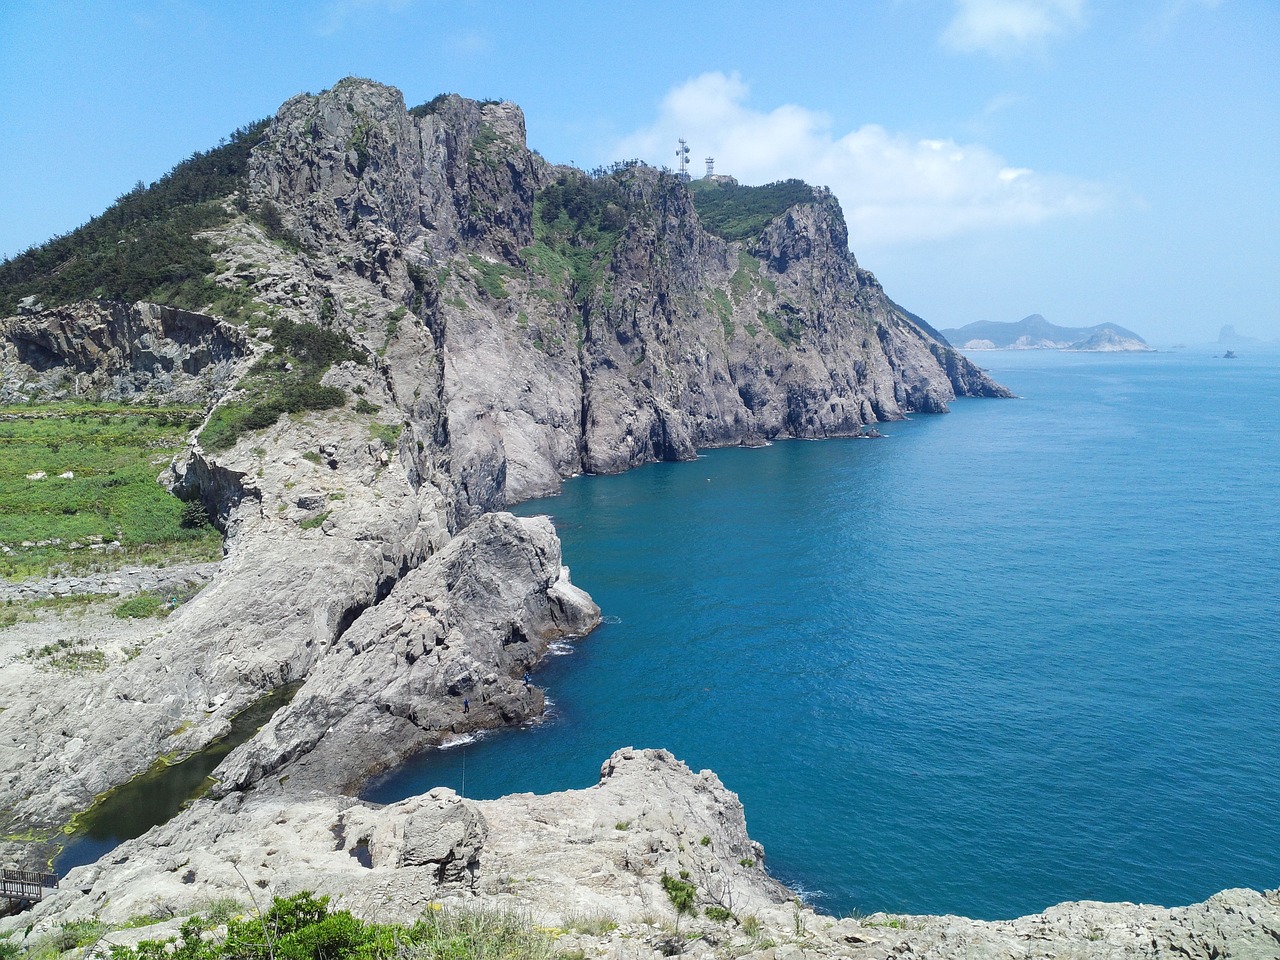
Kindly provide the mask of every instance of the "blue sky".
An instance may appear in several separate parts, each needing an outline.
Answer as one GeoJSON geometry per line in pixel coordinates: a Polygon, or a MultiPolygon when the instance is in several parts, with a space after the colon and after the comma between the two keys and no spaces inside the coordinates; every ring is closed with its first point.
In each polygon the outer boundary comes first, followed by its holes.
{"type": "Polygon", "coordinates": [[[673,165],[676,136],[688,138],[700,174],[704,155],[715,154],[717,171],[754,183],[795,176],[833,187],[846,210],[855,255],[897,301],[941,328],[1039,313],[1064,326],[1118,321],[1158,344],[1210,342],[1225,322],[1254,337],[1280,338],[1280,5],[1274,0],[902,0],[638,4],[367,0],[202,3],[191,0],[8,0],[0,11],[0,101],[6,135],[0,142],[0,255],[9,255],[82,223],[140,180],[150,182],[186,156],[304,91],[317,91],[352,73],[398,86],[411,106],[444,91],[516,101],[526,112],[530,144],[549,159],[587,167],[632,156],[673,165]]]}

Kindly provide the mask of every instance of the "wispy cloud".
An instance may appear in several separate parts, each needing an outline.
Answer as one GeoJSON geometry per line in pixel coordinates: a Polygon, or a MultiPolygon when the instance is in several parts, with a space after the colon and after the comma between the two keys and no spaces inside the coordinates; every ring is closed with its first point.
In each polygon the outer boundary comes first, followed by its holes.
{"type": "Polygon", "coordinates": [[[316,28],[317,32],[324,36],[331,36],[337,34],[362,17],[402,11],[411,5],[414,0],[330,0],[321,7],[316,28]]]}
{"type": "Polygon", "coordinates": [[[1057,217],[1081,215],[1098,210],[1108,202],[1108,193],[1100,184],[1014,165],[981,144],[961,144],[950,138],[920,139],[870,124],[843,134],[835,132],[827,115],[796,105],[783,105],[765,112],[747,105],[748,88],[739,75],[708,72],[673,89],[662,102],[657,121],[617,142],[613,154],[673,166],[676,138],[684,136],[693,148],[695,161],[708,154],[716,157],[716,170],[754,184],[795,177],[831,187],[842,202],[854,250],[950,237],[988,229],[1027,226],[1057,217]]]}
{"type": "Polygon", "coordinates": [[[1084,0],[955,0],[956,13],[940,38],[944,46],[961,53],[984,53],[1000,57],[1011,57],[1040,52],[1048,41],[1074,32],[1083,26],[1085,19],[1084,0]]]}
{"type": "Polygon", "coordinates": [[[468,57],[488,53],[492,45],[488,34],[475,30],[452,34],[447,37],[445,42],[446,50],[456,56],[468,57]]]}
{"type": "Polygon", "coordinates": [[[1165,0],[1156,17],[1152,19],[1145,33],[1145,37],[1150,41],[1158,41],[1166,38],[1184,17],[1197,11],[1213,10],[1221,6],[1224,0],[1165,0]]]}

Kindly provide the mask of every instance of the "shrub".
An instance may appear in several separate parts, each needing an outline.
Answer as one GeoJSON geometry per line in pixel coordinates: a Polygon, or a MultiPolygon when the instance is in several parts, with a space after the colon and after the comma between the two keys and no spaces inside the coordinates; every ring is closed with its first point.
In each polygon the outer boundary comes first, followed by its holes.
{"type": "Polygon", "coordinates": [[[553,937],[533,927],[526,916],[509,911],[436,909],[411,927],[362,921],[346,910],[330,911],[328,898],[303,892],[289,898],[276,898],[262,917],[238,918],[229,915],[237,905],[222,911],[228,930],[222,942],[202,939],[201,932],[220,921],[212,910],[206,918],[194,917],[182,924],[180,940],[144,941],[135,947],[112,947],[111,960],[463,960],[476,957],[485,960],[551,960],[555,957],[553,937]]]}
{"type": "Polygon", "coordinates": [[[183,529],[197,529],[209,525],[210,521],[208,512],[204,504],[198,498],[183,503],[179,523],[183,529]]]}
{"type": "Polygon", "coordinates": [[[123,619],[142,619],[162,615],[163,602],[159,596],[151,593],[140,593],[116,606],[113,612],[116,617],[123,619]]]}
{"type": "Polygon", "coordinates": [[[677,930],[680,917],[684,915],[696,916],[698,911],[695,904],[696,898],[696,885],[686,879],[675,878],[664,870],[660,879],[661,884],[677,914],[677,930]]]}

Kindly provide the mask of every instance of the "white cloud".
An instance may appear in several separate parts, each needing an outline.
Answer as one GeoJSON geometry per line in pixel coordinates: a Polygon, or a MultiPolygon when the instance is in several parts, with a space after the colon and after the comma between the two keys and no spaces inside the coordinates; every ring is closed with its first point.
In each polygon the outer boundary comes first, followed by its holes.
{"type": "Polygon", "coordinates": [[[955,0],[956,14],[940,38],[943,45],[961,53],[987,53],[1002,57],[1019,55],[1040,50],[1047,41],[1079,29],[1084,24],[1084,0],[955,0]]]}
{"type": "Polygon", "coordinates": [[[919,139],[871,124],[837,135],[828,116],[797,105],[783,105],[765,113],[746,105],[748,88],[737,74],[707,73],[672,90],[662,102],[657,121],[617,142],[612,155],[674,167],[677,137],[686,137],[693,151],[693,175],[701,174],[703,155],[716,157],[716,172],[734,175],[742,183],[757,184],[795,177],[831,187],[843,205],[854,251],[956,236],[989,229],[1030,226],[1055,217],[1082,215],[1102,208],[1108,197],[1100,184],[1016,166],[981,144],[960,144],[949,138],[919,139]]]}
{"type": "Polygon", "coordinates": [[[411,4],[413,0],[329,0],[320,11],[320,18],[316,27],[317,32],[324,36],[331,36],[345,29],[351,22],[383,13],[397,13],[405,9],[411,4]]]}

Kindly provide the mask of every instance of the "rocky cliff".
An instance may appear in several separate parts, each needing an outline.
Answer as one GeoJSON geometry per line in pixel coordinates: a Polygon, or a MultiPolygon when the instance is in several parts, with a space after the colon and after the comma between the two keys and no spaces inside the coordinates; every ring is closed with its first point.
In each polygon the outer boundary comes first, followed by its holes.
{"type": "MultiPolygon", "coordinates": [[[[270,689],[301,680],[297,696],[219,768],[215,798],[131,846],[67,893],[96,910],[101,896],[156,896],[125,865],[177,877],[162,896],[218,892],[214,862],[261,854],[263,877],[335,876],[333,891],[379,903],[463,892],[501,899],[534,859],[546,868],[546,890],[522,901],[549,915],[563,901],[637,911],[663,908],[654,871],[693,870],[705,895],[727,890],[782,928],[802,923],[759,865],[735,799],[708,773],[695,778],[668,757],[638,751],[617,759],[596,792],[473,804],[440,794],[378,812],[341,794],[414,751],[482,727],[524,722],[543,710],[536,669],[553,641],[587,635],[600,612],[571,582],[550,524],[502,514],[507,503],[554,491],[564,476],[692,457],[698,447],[793,437],[840,437],[916,412],[943,412],[955,396],[1004,396],[1004,390],[889,298],[850,253],[839,203],[817,188],[747,237],[722,236],[703,225],[696,194],[674,175],[631,163],[589,173],[549,164],[526,147],[523,117],[514,105],[443,97],[409,111],[395,89],[350,79],[327,92],[286,102],[248,155],[246,177],[199,239],[216,252],[208,282],[242,308],[226,315],[150,303],[25,304],[22,314],[0,321],[0,395],[8,401],[36,398],[174,399],[213,406],[207,423],[165,481],[202,499],[227,533],[227,554],[204,591],[166,620],[132,628],[100,673],[57,674],[29,651],[44,640],[33,634],[7,644],[0,689],[0,818],[10,837],[59,828],[103,792],[165,758],[187,755],[223,733],[236,713],[270,689]],[[210,427],[291,375],[289,329],[330,333],[348,346],[316,376],[345,402],[272,415],[215,444],[210,427]],[[291,868],[268,860],[276,832],[317,841],[291,868]]],[[[1192,956],[1274,949],[1276,897],[1237,892],[1185,910],[1080,906],[1001,926],[914,917],[888,929],[808,917],[828,933],[792,944],[815,955],[1040,955],[1157,955],[1172,944],[1192,956]]]]}
{"type": "Polygon", "coordinates": [[[528,149],[519,108],[446,96],[409,111],[394,88],[347,79],[327,92],[286,102],[248,155],[245,177],[223,201],[221,218],[196,238],[213,250],[211,288],[243,309],[222,319],[156,305],[83,304],[45,308],[27,299],[24,315],[3,322],[5,389],[14,396],[192,397],[217,400],[210,421],[168,479],[182,494],[201,498],[227,534],[227,560],[199,598],[139,641],[146,654],[49,690],[38,668],[12,672],[0,725],[0,820],[54,825],[163,755],[185,754],[220,734],[234,711],[285,681],[308,680],[294,705],[228,761],[226,783],[241,786],[316,754],[309,768],[330,787],[348,786],[414,748],[475,725],[517,722],[540,710],[540,695],[514,679],[535,666],[551,638],[587,632],[598,614],[561,572],[554,532],[541,526],[476,519],[526,497],[553,492],[572,473],[620,471],[651,460],[692,458],[698,446],[858,434],[866,425],[920,411],[941,413],[956,394],[1000,396],[1005,391],[892,302],[850,253],[840,205],[818,188],[746,240],[726,240],[704,228],[687,185],[674,175],[630,163],[590,174],[549,164],[528,149]],[[305,367],[323,381],[302,380],[298,333],[341,346],[341,360],[305,367]],[[509,587],[470,592],[475,579],[493,576],[509,587]],[[214,433],[247,409],[236,430],[214,433]],[[460,717],[461,698],[477,708],[460,717]]]}
{"type": "Polygon", "coordinates": [[[741,805],[709,771],[696,776],[662,751],[619,751],[590,791],[472,803],[443,790],[379,810],[340,793],[416,749],[486,726],[521,722],[543,709],[535,671],[551,642],[589,633],[600,612],[571,582],[550,523],[501,514],[505,504],[556,490],[562,477],[692,456],[699,446],[856,435],[875,422],[944,409],[953,396],[1005,396],[1005,391],[891,300],[851,255],[838,202],[818,188],[744,239],[707,230],[687,185],[671,174],[628,163],[590,174],[549,164],[528,149],[518,108],[445,96],[409,111],[395,89],[348,79],[327,92],[287,101],[246,157],[245,175],[196,239],[213,250],[209,313],[141,303],[26,304],[24,315],[0,322],[0,387],[6,399],[164,396],[215,404],[206,425],[164,479],[207,506],[227,535],[226,556],[203,592],[169,616],[117,638],[102,672],[51,677],[30,634],[0,644],[0,813],[13,857],[24,854],[16,837],[58,828],[101,793],[164,758],[183,757],[219,736],[242,707],[286,682],[303,681],[295,699],[219,767],[214,796],[68,879],[66,889],[35,912],[33,936],[58,920],[92,913],[125,918],[157,905],[176,914],[241,887],[327,890],[368,915],[414,914],[432,897],[519,906],[553,922],[575,909],[608,911],[622,922],[615,933],[565,947],[645,958],[686,948],[653,919],[666,916],[661,871],[689,871],[702,900],[759,916],[758,933],[701,924],[701,952],[737,956],[1269,956],[1278,935],[1276,896],[1234,891],[1186,910],[1077,904],[1002,925],[949,918],[825,919],[798,905],[762,871],[763,853],[747,836],[741,805]],[[295,370],[297,332],[343,344],[338,360],[295,370]],[[325,403],[271,408],[262,398],[292,391],[325,403]],[[240,305],[214,317],[216,302],[240,305]]]}

